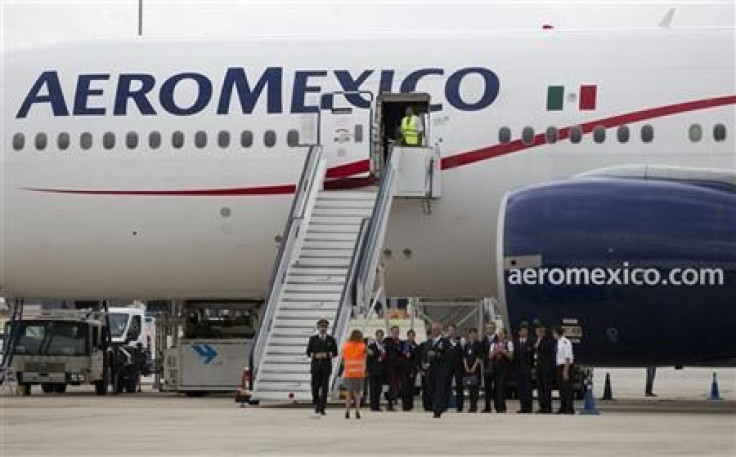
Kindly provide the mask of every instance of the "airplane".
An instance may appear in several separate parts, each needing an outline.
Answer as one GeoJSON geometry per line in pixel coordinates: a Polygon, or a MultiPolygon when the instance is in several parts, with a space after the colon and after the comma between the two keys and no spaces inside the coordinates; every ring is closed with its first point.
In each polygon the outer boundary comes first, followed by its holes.
{"type": "Polygon", "coordinates": [[[427,95],[427,139],[441,151],[442,198],[395,200],[383,249],[387,290],[391,296],[446,298],[499,296],[509,325],[533,318],[585,328],[579,360],[592,364],[636,366],[682,364],[734,357],[736,349],[726,337],[736,322],[736,189],[734,28],[730,27],[661,28],[654,29],[482,31],[362,35],[339,39],[258,37],[246,41],[120,40],[61,45],[6,53],[2,97],[2,201],[0,295],[7,297],[185,299],[262,298],[266,296],[283,226],[309,145],[323,137],[328,163],[326,188],[336,191],[373,185],[369,140],[358,141],[357,132],[371,132],[376,99],[382,94],[427,95]],[[545,267],[544,248],[557,265],[574,265],[576,260],[638,263],[685,260],[723,268],[722,284],[688,288],[651,287],[640,294],[626,288],[528,289],[508,282],[514,266],[545,267]],[[626,256],[579,251],[582,233],[595,248],[621,247],[626,256]],[[716,214],[711,228],[686,224],[690,217],[716,214]],[[339,93],[348,108],[337,123],[332,112],[339,93]],[[658,220],[649,239],[634,237],[658,220]],[[330,136],[338,126],[356,134],[330,136]],[[636,250],[646,242],[656,243],[656,250],[636,250]],[[674,204],[667,195],[682,196],[674,204]]]}

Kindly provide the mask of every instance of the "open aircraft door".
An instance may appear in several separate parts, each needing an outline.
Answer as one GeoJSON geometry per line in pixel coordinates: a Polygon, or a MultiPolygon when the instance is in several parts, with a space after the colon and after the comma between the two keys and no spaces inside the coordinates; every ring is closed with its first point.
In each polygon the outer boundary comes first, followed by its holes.
{"type": "MultiPolygon", "coordinates": [[[[325,157],[329,163],[343,165],[369,159],[371,155],[371,125],[374,97],[371,92],[362,91],[360,92],[337,92],[325,94],[322,99],[322,108],[319,131],[321,135],[320,141],[324,146],[325,157]]],[[[353,178],[357,175],[349,175],[353,178]]]]}

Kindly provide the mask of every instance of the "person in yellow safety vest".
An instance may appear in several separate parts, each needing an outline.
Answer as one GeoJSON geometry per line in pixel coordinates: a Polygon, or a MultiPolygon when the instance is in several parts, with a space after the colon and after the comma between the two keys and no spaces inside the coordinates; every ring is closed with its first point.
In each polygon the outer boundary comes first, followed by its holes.
{"type": "Polygon", "coordinates": [[[413,108],[409,106],[406,109],[404,118],[402,118],[400,128],[402,136],[402,144],[405,146],[421,146],[422,141],[421,140],[424,130],[420,117],[414,114],[413,108]]]}

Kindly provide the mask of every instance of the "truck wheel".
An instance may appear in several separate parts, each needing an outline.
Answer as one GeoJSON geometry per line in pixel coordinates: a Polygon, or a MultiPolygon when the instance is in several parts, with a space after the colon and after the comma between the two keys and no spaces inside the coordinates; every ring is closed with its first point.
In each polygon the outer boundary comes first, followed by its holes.
{"type": "Polygon", "coordinates": [[[20,395],[25,396],[30,396],[31,394],[31,384],[24,383],[20,383],[18,386],[18,390],[20,395]]]}
{"type": "Polygon", "coordinates": [[[108,391],[110,377],[109,374],[109,370],[106,365],[103,371],[103,376],[101,380],[94,382],[96,395],[102,396],[107,395],[108,391]]]}
{"type": "Polygon", "coordinates": [[[55,392],[55,386],[51,384],[49,384],[43,383],[45,384],[41,384],[41,388],[44,393],[51,393],[55,392]]]}
{"type": "Polygon", "coordinates": [[[66,392],[67,389],[67,385],[65,384],[58,384],[54,386],[54,392],[62,394],[66,392]]]}

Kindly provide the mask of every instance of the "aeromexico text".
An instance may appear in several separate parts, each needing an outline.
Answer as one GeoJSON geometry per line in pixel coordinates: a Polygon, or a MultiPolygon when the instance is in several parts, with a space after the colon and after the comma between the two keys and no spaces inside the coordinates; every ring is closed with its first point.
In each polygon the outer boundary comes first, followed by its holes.
{"type": "MultiPolygon", "coordinates": [[[[482,67],[468,67],[451,71],[440,68],[421,68],[398,75],[396,70],[307,70],[285,71],[283,67],[269,67],[257,72],[249,71],[242,67],[228,67],[219,75],[190,72],[176,73],[164,78],[150,73],[95,73],[70,75],[54,70],[43,71],[33,84],[18,110],[16,118],[25,118],[35,111],[48,110],[55,116],[123,116],[137,112],[143,115],[156,115],[163,112],[178,116],[188,116],[200,113],[233,114],[251,114],[261,102],[269,114],[318,112],[322,106],[309,102],[319,99],[324,90],[348,92],[347,101],[357,108],[370,108],[370,100],[357,91],[409,93],[427,91],[428,80],[441,78],[444,88],[444,102],[461,111],[477,111],[489,107],[497,98],[500,86],[498,77],[492,70],[482,67]],[[472,85],[473,90],[468,90],[465,85],[472,85]]],[[[444,103],[435,103],[431,105],[431,111],[442,111],[444,103]]]]}

